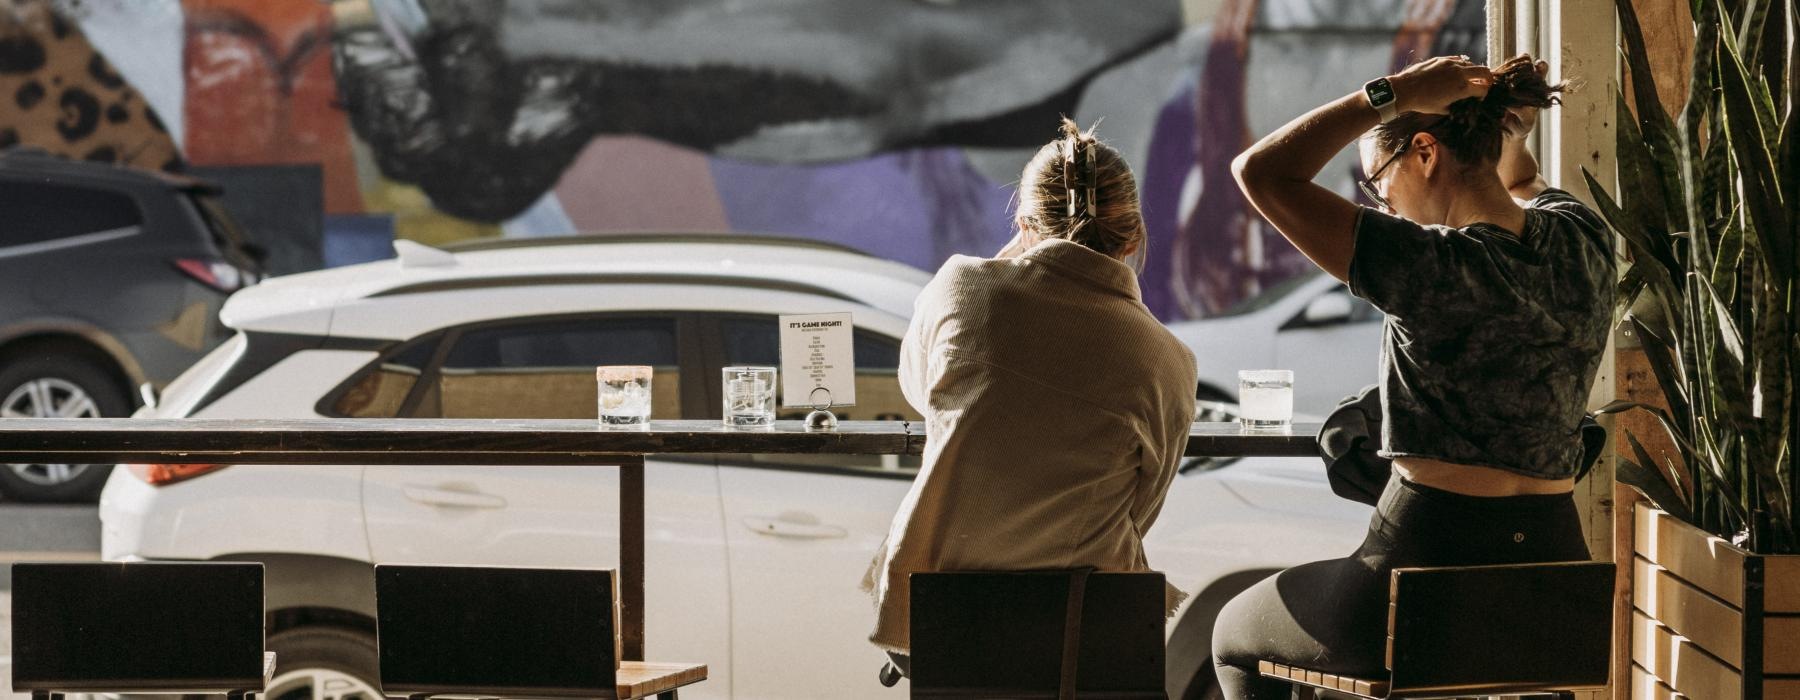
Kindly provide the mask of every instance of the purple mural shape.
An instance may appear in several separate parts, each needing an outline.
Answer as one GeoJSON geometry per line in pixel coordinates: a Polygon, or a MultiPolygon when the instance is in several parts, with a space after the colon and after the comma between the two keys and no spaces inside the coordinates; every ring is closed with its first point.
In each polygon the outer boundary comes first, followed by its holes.
{"type": "Polygon", "coordinates": [[[424,3],[396,0],[375,7],[411,7],[405,17],[339,27],[335,41],[337,78],[353,125],[388,178],[420,185],[440,210],[465,218],[494,222],[519,214],[548,191],[585,143],[598,134],[637,134],[738,159],[780,163],[849,161],[903,148],[945,146],[1018,147],[1033,145],[1059,114],[1072,113],[1087,80],[1098,72],[1169,41],[1181,27],[1176,0],[1138,1],[1130,12],[1083,0],[995,0],[966,4],[847,0],[807,0],[744,4],[718,0],[594,4],[564,0],[505,3],[459,0],[424,3]]]}
{"type": "MultiPolygon", "coordinates": [[[[1276,13],[1287,23],[1279,31],[1327,31],[1342,18],[1303,3],[1280,0],[1225,0],[1215,18],[1197,72],[1178,86],[1157,117],[1142,180],[1145,216],[1154,250],[1167,240],[1171,255],[1152,258],[1144,276],[1146,303],[1163,318],[1201,318],[1221,314],[1273,285],[1312,270],[1314,266],[1250,207],[1230,174],[1230,161],[1262,134],[1253,133],[1249,125],[1250,92],[1247,87],[1251,38],[1258,33],[1258,18],[1276,13]]],[[[1392,22],[1394,71],[1427,56],[1465,53],[1477,61],[1485,60],[1485,5],[1479,0],[1402,0],[1392,22]]],[[[1302,65],[1311,63],[1303,57],[1280,55],[1262,58],[1302,65]]]]}
{"type": "Polygon", "coordinates": [[[903,151],[834,165],[782,165],[715,159],[711,170],[733,230],[772,231],[846,244],[878,256],[931,270],[956,253],[992,254],[1011,236],[1010,189],[992,182],[973,169],[957,148],[934,148],[903,151]]]}

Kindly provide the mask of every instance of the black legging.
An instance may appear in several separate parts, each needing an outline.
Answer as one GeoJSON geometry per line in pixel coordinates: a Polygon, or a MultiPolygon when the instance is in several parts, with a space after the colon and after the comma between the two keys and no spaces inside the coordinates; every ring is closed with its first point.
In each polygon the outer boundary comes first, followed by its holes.
{"type": "Polygon", "coordinates": [[[1224,606],[1214,626],[1212,652],[1221,689],[1229,700],[1287,699],[1291,685],[1259,676],[1256,666],[1262,659],[1323,672],[1363,677],[1384,676],[1390,573],[1395,568],[1426,566],[1459,566],[1588,560],[1589,556],[1573,495],[1534,495],[1494,498],[1471,497],[1415,484],[1396,477],[1386,485],[1362,547],[1347,558],[1310,563],[1288,569],[1251,587],[1224,606]]]}

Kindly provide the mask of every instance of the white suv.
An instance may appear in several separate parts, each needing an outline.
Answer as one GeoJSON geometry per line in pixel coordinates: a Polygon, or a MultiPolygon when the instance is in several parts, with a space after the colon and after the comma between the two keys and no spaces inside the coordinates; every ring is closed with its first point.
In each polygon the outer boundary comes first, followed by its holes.
{"type": "MultiPolygon", "coordinates": [[[[221,318],[239,334],[176,380],[141,416],[222,418],[383,417],[515,418],[594,417],[594,365],[653,365],[653,413],[657,418],[718,418],[721,366],[777,361],[776,314],[845,311],[854,314],[859,403],[840,414],[851,420],[913,417],[895,382],[898,346],[924,272],[830,245],[750,236],[672,234],[505,241],[441,250],[401,242],[398,259],[273,279],[229,299],[221,318]]],[[[558,467],[134,465],[116,470],[102,497],[103,556],[110,560],[252,560],[267,564],[270,644],[281,664],[270,698],[376,697],[372,563],[616,567],[617,473],[609,468],[558,467]]],[[[720,455],[650,460],[647,471],[647,649],[652,658],[707,662],[711,680],[683,693],[698,698],[898,697],[875,682],[882,655],[865,641],[874,610],[857,585],[918,467],[912,457],[720,455]]],[[[1351,551],[1368,510],[1331,496],[1315,459],[1191,460],[1148,540],[1150,562],[1194,596],[1171,627],[1170,684],[1176,698],[1211,685],[1207,651],[1213,617],[1226,598],[1276,568],[1351,551]]]]}

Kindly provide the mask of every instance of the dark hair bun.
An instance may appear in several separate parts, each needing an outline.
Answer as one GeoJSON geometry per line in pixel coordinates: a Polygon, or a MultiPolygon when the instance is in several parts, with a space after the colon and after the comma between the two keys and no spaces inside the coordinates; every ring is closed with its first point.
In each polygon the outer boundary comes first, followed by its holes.
{"type": "Polygon", "coordinates": [[[1549,84],[1537,71],[1536,62],[1530,55],[1521,54],[1508,60],[1493,70],[1493,83],[1484,97],[1469,98],[1452,103],[1443,117],[1413,113],[1405,114],[1377,128],[1378,144],[1389,153],[1421,131],[1428,131],[1447,146],[1459,161],[1470,164],[1490,162],[1498,158],[1509,124],[1509,111],[1518,107],[1546,108],[1561,103],[1558,94],[1566,91],[1566,83],[1549,84]]]}

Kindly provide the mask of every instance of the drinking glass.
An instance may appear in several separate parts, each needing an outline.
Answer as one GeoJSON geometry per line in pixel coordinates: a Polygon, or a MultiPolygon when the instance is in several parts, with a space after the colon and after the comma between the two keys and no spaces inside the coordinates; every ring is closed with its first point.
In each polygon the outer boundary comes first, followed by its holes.
{"type": "Polygon", "coordinates": [[[757,366],[730,366],[722,369],[724,425],[729,428],[766,428],[774,425],[777,369],[773,367],[757,366]]]}
{"type": "Polygon", "coordinates": [[[648,426],[651,407],[651,394],[652,368],[648,366],[603,366],[596,369],[598,385],[598,413],[602,428],[636,429],[648,426]]]}
{"type": "Polygon", "coordinates": [[[1240,423],[1243,428],[1254,430],[1274,430],[1285,429],[1291,424],[1293,411],[1293,372],[1289,370],[1244,370],[1239,372],[1239,395],[1240,423]]]}

